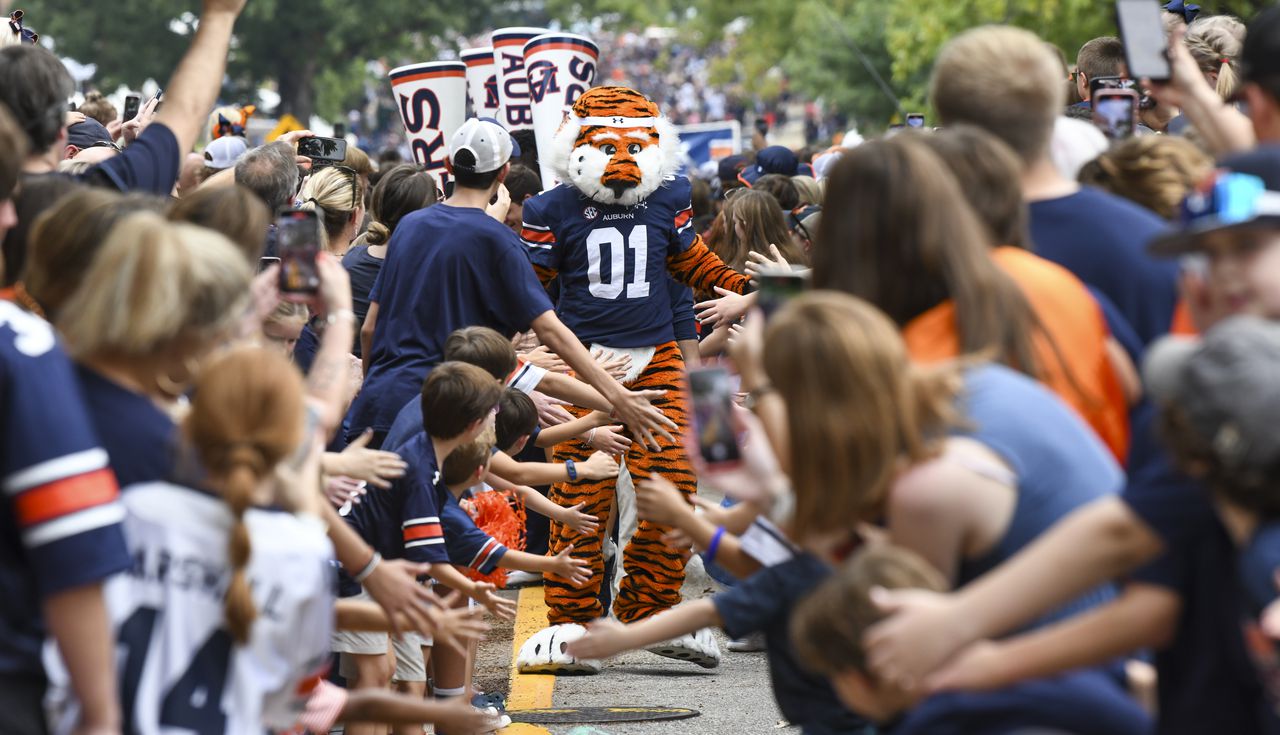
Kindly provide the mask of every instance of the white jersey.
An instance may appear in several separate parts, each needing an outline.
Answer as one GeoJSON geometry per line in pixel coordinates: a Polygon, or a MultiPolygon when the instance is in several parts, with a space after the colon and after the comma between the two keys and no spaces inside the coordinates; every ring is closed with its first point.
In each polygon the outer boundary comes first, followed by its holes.
{"type": "MultiPolygon", "coordinates": [[[[231,575],[227,547],[234,516],[220,497],[163,482],[132,486],[122,495],[127,512],[124,529],[134,564],[131,570],[109,579],[104,588],[109,615],[117,634],[117,659],[126,735],[241,735],[291,727],[305,708],[307,680],[321,672],[327,663],[334,613],[333,552],[322,523],[285,512],[251,509],[244,516],[253,550],[246,570],[258,613],[247,645],[236,645],[224,625],[223,603],[231,575]]],[[[51,644],[46,656],[51,682],[50,706],[56,733],[71,732],[77,712],[62,664],[51,644]]]]}

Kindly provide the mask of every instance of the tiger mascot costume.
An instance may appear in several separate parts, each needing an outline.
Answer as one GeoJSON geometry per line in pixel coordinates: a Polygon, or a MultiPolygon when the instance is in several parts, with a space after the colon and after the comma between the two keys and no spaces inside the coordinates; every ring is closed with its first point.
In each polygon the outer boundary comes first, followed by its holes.
{"type": "MultiPolygon", "coordinates": [[[[717,286],[742,293],[748,281],[710,252],[692,226],[691,183],[675,175],[681,162],[678,133],[653,102],[631,88],[598,86],[577,99],[545,155],[552,161],[562,184],[524,203],[522,238],[543,284],[560,279],[558,311],[561,320],[587,345],[630,356],[633,368],[623,381],[630,389],[667,391],[655,405],[677,425],[675,442],[659,438],[660,451],[654,452],[635,441],[625,456],[627,466],[636,483],[655,473],[671,481],[687,496],[696,493],[696,479],[680,438],[689,424],[683,360],[674,337],[671,280],[705,291],[717,286]]],[[[550,545],[552,555],[573,544],[573,555],[591,564],[592,580],[580,589],[548,576],[544,590],[550,627],[529,638],[517,658],[523,673],[598,673],[600,662],[576,659],[563,651],[563,644],[584,634],[583,624],[606,615],[599,594],[604,581],[606,524],[592,537],[583,537],[553,522],[550,545]]],[[[679,604],[684,574],[683,555],[663,543],[664,528],[642,520],[622,555],[624,573],[612,612],[625,624],[651,616],[679,604]]],[[[555,484],[550,498],[564,507],[584,503],[583,513],[610,518],[615,480],[555,484]]],[[[705,630],[648,649],[654,653],[711,667],[719,664],[719,650],[709,631],[705,630]]],[[[556,447],[556,461],[585,461],[594,450],[576,439],[556,447]]]]}

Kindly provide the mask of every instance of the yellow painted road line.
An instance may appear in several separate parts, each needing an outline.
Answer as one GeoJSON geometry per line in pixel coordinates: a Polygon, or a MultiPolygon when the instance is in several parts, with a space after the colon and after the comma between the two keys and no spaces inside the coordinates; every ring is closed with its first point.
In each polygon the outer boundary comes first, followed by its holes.
{"type": "MultiPolygon", "coordinates": [[[[520,589],[517,616],[514,624],[510,676],[511,686],[507,701],[507,710],[536,709],[552,707],[555,675],[525,675],[519,673],[516,659],[523,644],[534,634],[547,627],[547,608],[545,604],[543,587],[537,586],[520,589]]],[[[525,723],[514,723],[501,731],[505,735],[550,735],[550,731],[542,727],[525,723]]]]}

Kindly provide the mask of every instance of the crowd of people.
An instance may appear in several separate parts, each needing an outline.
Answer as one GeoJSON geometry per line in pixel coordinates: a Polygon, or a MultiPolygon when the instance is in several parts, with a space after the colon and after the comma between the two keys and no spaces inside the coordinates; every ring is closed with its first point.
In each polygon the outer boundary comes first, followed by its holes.
{"type": "Polygon", "coordinates": [[[491,619],[516,615],[505,586],[542,583],[551,626],[520,653],[521,671],[600,673],[608,656],[639,649],[714,669],[723,658],[708,628],[723,628],[733,651],[766,650],[773,694],[788,723],[811,735],[1051,732],[1112,735],[1280,732],[1280,526],[1280,447],[1273,426],[1280,409],[1280,5],[1246,20],[1166,6],[1169,79],[1140,79],[1134,136],[1109,140],[1092,121],[1096,79],[1127,76],[1124,41],[1109,36],[1084,43],[1073,61],[1026,29],[985,25],[950,38],[933,64],[929,98],[939,126],[795,151],[765,144],[685,178],[659,157],[672,146],[656,112],[687,121],[732,115],[731,101],[701,85],[708,59],[682,47],[657,71],[659,45],[631,37],[609,80],[576,103],[573,155],[603,171],[560,163],[563,184],[543,190],[539,151],[490,120],[469,118],[447,142],[449,186],[421,166],[349,147],[341,161],[299,155],[307,130],[253,148],[237,109],[215,107],[243,0],[203,0],[199,25],[164,91],[126,121],[101,97],[68,114],[72,77],[16,16],[0,37],[0,457],[0,731],[6,733],[330,733],[492,733],[509,723],[500,692],[476,690],[474,657],[491,619]],[[681,603],[681,580],[694,553],[722,585],[715,595],[681,603]],[[725,413],[689,394],[689,376],[729,381],[725,413]]]}

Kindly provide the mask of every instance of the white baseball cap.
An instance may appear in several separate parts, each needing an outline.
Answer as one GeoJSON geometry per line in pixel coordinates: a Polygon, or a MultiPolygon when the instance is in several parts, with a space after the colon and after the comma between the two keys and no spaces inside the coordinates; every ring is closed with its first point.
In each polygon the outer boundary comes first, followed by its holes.
{"type": "Polygon", "coordinates": [[[488,173],[499,169],[508,162],[512,154],[512,140],[508,131],[493,121],[476,118],[467,119],[450,140],[448,148],[448,157],[454,169],[470,173],[488,173]],[[458,158],[463,153],[461,162],[458,158]]]}
{"type": "Polygon", "coordinates": [[[246,153],[249,147],[247,142],[244,138],[236,136],[223,136],[210,142],[204,150],[204,156],[207,167],[217,170],[223,170],[234,166],[240,157],[246,153]]]}

